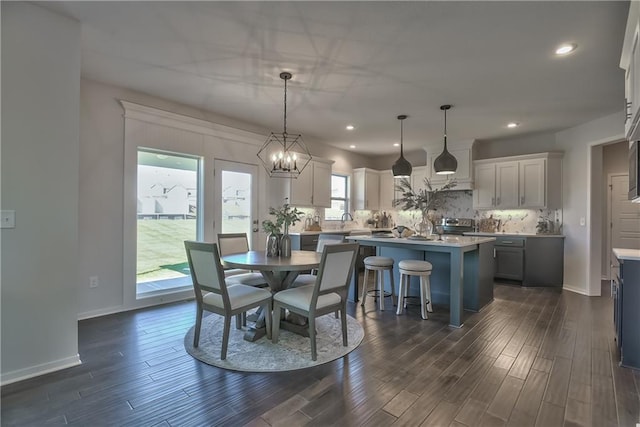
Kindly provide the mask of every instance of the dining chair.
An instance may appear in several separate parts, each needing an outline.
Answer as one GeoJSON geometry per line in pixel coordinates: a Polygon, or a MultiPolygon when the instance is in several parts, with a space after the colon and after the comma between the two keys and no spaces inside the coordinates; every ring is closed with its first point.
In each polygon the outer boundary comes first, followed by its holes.
{"type": "Polygon", "coordinates": [[[308,331],[311,343],[311,352],[312,360],[317,360],[316,336],[315,319],[320,316],[340,310],[343,342],[344,347],[348,345],[346,311],[348,287],[353,273],[355,262],[359,247],[359,243],[342,243],[344,244],[325,245],[323,251],[317,277],[314,284],[292,288],[276,293],[273,298],[273,322],[272,341],[277,344],[279,336],[280,318],[282,309],[287,309],[292,312],[303,316],[308,317],[308,331]]]}
{"type": "MultiPolygon", "coordinates": [[[[217,237],[220,256],[225,256],[231,254],[249,252],[248,238],[246,233],[219,233],[217,237]]],[[[237,283],[250,286],[263,287],[267,287],[266,281],[262,274],[258,272],[254,272],[240,269],[225,269],[225,276],[230,285],[237,283]]]]}
{"type": "MultiPolygon", "coordinates": [[[[228,346],[231,318],[236,315],[236,326],[239,330],[241,326],[241,317],[251,308],[262,307],[267,313],[271,313],[272,299],[271,292],[267,290],[237,283],[235,284],[227,285],[220,259],[217,244],[191,241],[184,242],[191,274],[197,305],[196,321],[193,346],[198,348],[203,312],[205,310],[224,316],[223,341],[221,351],[221,360],[225,360],[228,346]]],[[[265,316],[267,337],[271,338],[270,316],[265,316]]]]}
{"type": "MultiPolygon", "coordinates": [[[[321,234],[318,236],[318,240],[316,248],[316,253],[322,253],[325,245],[343,243],[345,239],[343,234],[321,234]]],[[[292,287],[296,287],[315,283],[317,276],[317,270],[313,269],[310,274],[302,274],[297,277],[293,283],[292,287]]]]}

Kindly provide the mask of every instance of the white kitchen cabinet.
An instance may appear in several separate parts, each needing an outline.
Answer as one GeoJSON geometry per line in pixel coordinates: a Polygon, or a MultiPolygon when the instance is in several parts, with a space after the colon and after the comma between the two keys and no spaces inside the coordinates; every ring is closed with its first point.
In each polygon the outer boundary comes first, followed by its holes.
{"type": "Polygon", "coordinates": [[[532,159],[530,160],[524,160],[519,162],[519,207],[524,208],[541,208],[545,207],[546,165],[546,159],[532,159]]]}
{"type": "Polygon", "coordinates": [[[501,209],[516,207],[519,205],[519,162],[515,161],[504,162],[496,163],[496,174],[495,207],[501,209]]]}
{"type": "Polygon", "coordinates": [[[468,141],[454,142],[448,144],[448,151],[456,158],[458,165],[455,173],[448,175],[440,175],[436,174],[432,166],[434,161],[442,152],[444,144],[432,145],[426,147],[427,155],[427,160],[426,175],[429,179],[433,187],[437,188],[441,187],[449,181],[455,180],[456,184],[454,189],[459,190],[472,189],[473,180],[474,176],[472,172],[472,148],[475,140],[468,141]]]}
{"type": "Polygon", "coordinates": [[[366,168],[353,169],[352,192],[353,190],[353,210],[378,210],[380,206],[380,175],[379,171],[366,168]]]}
{"type": "Polygon", "coordinates": [[[625,70],[625,135],[630,140],[640,139],[640,126],[638,126],[640,119],[640,44],[639,36],[640,32],[640,7],[637,2],[630,2],[623,46],[620,62],[620,67],[625,70]]]}
{"type": "Polygon", "coordinates": [[[542,153],[529,155],[474,161],[474,177],[473,208],[478,209],[534,209],[543,208],[556,209],[561,207],[562,192],[562,182],[561,165],[562,153],[542,153]]]}
{"type": "Polygon", "coordinates": [[[420,190],[425,188],[425,178],[429,178],[429,168],[426,166],[421,166],[417,167],[413,167],[412,174],[410,178],[412,188],[416,193],[420,190]]]}
{"type": "Polygon", "coordinates": [[[380,187],[379,194],[379,210],[389,210],[393,209],[393,201],[395,198],[395,179],[391,170],[385,170],[379,172],[380,187]]]}
{"type": "Polygon", "coordinates": [[[289,203],[294,206],[309,207],[331,207],[331,163],[316,160],[312,160],[300,174],[297,179],[291,179],[290,184],[289,203]]]}

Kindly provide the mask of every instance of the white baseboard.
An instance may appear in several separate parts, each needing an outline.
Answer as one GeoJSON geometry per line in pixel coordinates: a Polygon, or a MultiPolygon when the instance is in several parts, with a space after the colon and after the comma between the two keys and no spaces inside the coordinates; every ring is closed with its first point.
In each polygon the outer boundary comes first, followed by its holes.
{"type": "Polygon", "coordinates": [[[111,307],[79,313],[78,316],[78,320],[83,320],[113,314],[122,312],[127,310],[122,306],[114,306],[116,307],[111,307]]]}
{"type": "Polygon", "coordinates": [[[564,290],[587,296],[592,296],[583,289],[581,288],[577,288],[564,284],[563,286],[563,290],[564,290]]]}
{"type": "Polygon", "coordinates": [[[4,386],[16,382],[24,380],[56,371],[68,368],[82,364],[79,354],[70,357],[33,366],[6,373],[2,373],[0,381],[0,385],[4,386]]]}

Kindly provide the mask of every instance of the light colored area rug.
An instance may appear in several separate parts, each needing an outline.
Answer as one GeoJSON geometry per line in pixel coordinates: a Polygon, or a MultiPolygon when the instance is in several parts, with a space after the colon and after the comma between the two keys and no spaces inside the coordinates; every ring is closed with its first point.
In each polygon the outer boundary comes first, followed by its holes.
{"type": "Polygon", "coordinates": [[[311,361],[310,339],[281,329],[278,343],[274,344],[264,336],[256,342],[248,342],[243,339],[246,328],[239,330],[235,328],[235,318],[232,322],[226,361],[220,359],[223,323],[223,317],[214,314],[203,318],[199,347],[193,348],[194,326],[189,330],[184,339],[184,345],[187,352],[195,358],[210,365],[232,370],[251,372],[275,372],[302,369],[326,363],[342,357],[357,348],[364,338],[364,331],[358,321],[351,316],[347,316],[348,332],[348,347],[342,346],[341,324],[339,319],[335,319],[334,314],[329,314],[316,319],[318,361],[311,361]]]}

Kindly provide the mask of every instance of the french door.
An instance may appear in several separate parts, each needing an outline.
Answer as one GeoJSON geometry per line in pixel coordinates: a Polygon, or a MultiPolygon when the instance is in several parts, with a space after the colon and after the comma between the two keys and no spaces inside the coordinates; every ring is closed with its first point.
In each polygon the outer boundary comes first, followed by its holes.
{"type": "Polygon", "coordinates": [[[258,201],[257,182],[258,170],[256,165],[220,160],[215,160],[214,167],[214,222],[213,226],[215,236],[219,233],[247,233],[250,248],[254,249],[254,240],[257,236],[259,231],[258,216],[258,201]]]}

